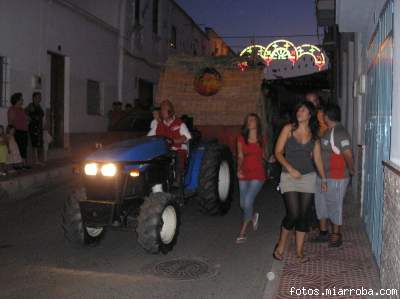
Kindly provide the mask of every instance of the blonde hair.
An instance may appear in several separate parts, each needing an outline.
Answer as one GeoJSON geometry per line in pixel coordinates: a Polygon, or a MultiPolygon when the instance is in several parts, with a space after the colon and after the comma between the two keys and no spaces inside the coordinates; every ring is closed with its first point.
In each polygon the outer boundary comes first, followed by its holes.
{"type": "Polygon", "coordinates": [[[165,106],[165,105],[169,107],[168,108],[169,113],[171,116],[175,114],[174,106],[173,106],[172,102],[171,102],[168,100],[164,100],[160,103],[160,107],[165,106]]]}

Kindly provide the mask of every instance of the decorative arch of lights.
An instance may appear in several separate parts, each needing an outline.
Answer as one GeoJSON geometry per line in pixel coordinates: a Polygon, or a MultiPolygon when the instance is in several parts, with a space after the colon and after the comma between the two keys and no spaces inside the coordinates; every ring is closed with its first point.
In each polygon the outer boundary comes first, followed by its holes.
{"type": "MultiPolygon", "coordinates": [[[[293,65],[302,57],[307,55],[312,57],[315,65],[320,71],[326,64],[326,60],[325,55],[322,50],[314,45],[308,44],[304,44],[297,47],[291,42],[287,40],[275,40],[265,47],[260,45],[252,45],[245,48],[240,54],[240,56],[247,57],[257,57],[263,60],[268,67],[273,61],[280,60],[285,60],[290,61],[293,65]]],[[[243,62],[239,63],[239,69],[244,70],[248,65],[248,61],[243,62]]]]}

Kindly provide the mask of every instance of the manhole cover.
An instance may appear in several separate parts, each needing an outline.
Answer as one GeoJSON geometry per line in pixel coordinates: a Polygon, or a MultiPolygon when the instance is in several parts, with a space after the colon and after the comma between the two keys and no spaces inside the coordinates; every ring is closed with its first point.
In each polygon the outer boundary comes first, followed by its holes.
{"type": "Polygon", "coordinates": [[[157,263],[152,269],[152,273],[155,275],[166,278],[177,280],[195,280],[205,278],[212,276],[216,274],[216,269],[213,267],[211,267],[206,263],[202,261],[190,259],[178,259],[157,263]]]}

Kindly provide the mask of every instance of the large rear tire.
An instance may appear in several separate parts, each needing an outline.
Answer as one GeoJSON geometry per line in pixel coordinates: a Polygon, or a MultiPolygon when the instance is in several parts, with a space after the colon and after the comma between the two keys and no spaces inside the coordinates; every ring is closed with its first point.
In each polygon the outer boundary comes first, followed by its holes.
{"type": "Polygon", "coordinates": [[[212,144],[207,147],[203,158],[202,165],[200,170],[199,183],[197,194],[197,198],[201,211],[209,215],[223,215],[227,213],[230,208],[234,186],[234,173],[232,153],[227,146],[218,144],[212,144]]]}
{"type": "Polygon", "coordinates": [[[105,233],[105,229],[102,227],[88,227],[83,224],[83,222],[79,204],[79,202],[86,199],[86,193],[84,188],[81,188],[71,193],[71,194],[64,203],[64,206],[62,214],[62,226],[64,233],[65,238],[71,245],[76,246],[91,245],[93,246],[98,244],[103,237],[105,233]]]}
{"type": "Polygon", "coordinates": [[[159,192],[160,193],[152,193],[149,197],[145,198],[144,202],[141,207],[138,219],[137,233],[138,235],[138,241],[143,248],[148,252],[154,254],[161,252],[165,254],[172,250],[176,243],[178,238],[180,223],[180,213],[178,205],[171,194],[159,192]]]}

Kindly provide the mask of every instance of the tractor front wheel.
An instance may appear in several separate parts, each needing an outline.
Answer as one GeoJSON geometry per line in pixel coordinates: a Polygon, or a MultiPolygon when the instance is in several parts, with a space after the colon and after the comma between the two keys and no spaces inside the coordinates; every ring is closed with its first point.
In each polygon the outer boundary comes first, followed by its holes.
{"type": "Polygon", "coordinates": [[[82,245],[97,245],[101,239],[104,235],[105,228],[101,227],[88,227],[83,224],[82,217],[80,209],[79,202],[86,199],[86,193],[84,188],[81,188],[71,193],[71,194],[64,203],[64,206],[62,214],[62,227],[64,231],[65,239],[73,245],[77,246],[82,245]]]}
{"type": "Polygon", "coordinates": [[[172,250],[177,241],[180,224],[180,214],[178,205],[171,194],[159,192],[160,193],[152,193],[149,197],[145,198],[144,202],[141,207],[138,219],[137,233],[138,235],[138,241],[143,248],[148,252],[154,254],[161,252],[165,254],[172,250]]]}

